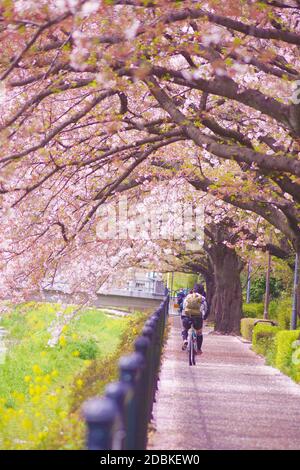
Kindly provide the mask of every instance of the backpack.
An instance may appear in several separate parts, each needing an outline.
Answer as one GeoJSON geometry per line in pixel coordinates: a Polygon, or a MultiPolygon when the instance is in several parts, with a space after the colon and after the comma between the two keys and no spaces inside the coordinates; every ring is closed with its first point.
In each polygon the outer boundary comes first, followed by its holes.
{"type": "Polygon", "coordinates": [[[187,296],[185,300],[185,306],[184,311],[185,315],[190,316],[198,316],[202,314],[203,316],[201,309],[203,305],[203,299],[206,302],[203,296],[197,293],[192,293],[187,296]]]}
{"type": "Polygon", "coordinates": [[[200,311],[204,320],[206,320],[209,314],[209,309],[207,301],[204,297],[202,297],[201,308],[200,306],[200,311]]]}

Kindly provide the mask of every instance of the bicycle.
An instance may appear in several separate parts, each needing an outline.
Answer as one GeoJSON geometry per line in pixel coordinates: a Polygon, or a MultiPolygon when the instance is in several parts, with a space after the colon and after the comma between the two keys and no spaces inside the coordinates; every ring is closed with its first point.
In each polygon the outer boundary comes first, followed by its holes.
{"type": "Polygon", "coordinates": [[[197,343],[197,338],[196,331],[192,323],[188,336],[188,344],[187,349],[188,353],[189,363],[190,366],[195,365],[196,365],[196,361],[195,358],[198,350],[197,343]]]}

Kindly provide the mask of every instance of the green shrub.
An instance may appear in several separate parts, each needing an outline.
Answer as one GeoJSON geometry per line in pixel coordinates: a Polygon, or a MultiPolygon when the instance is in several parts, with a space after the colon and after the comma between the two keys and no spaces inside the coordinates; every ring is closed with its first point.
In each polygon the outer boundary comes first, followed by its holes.
{"type": "Polygon", "coordinates": [[[275,341],[276,335],[279,331],[279,327],[275,327],[270,324],[266,323],[259,323],[254,327],[252,339],[253,350],[257,353],[265,356],[268,364],[274,364],[276,356],[276,343],[275,341]]]}
{"type": "Polygon", "coordinates": [[[276,300],[272,300],[269,304],[269,318],[277,321],[278,311],[278,306],[280,302],[281,301],[276,300]]]}
{"type": "MultiPolygon", "coordinates": [[[[264,275],[252,280],[250,291],[250,297],[252,301],[257,302],[262,302],[265,293],[266,287],[266,280],[264,275]]],[[[283,285],[282,280],[271,276],[270,279],[270,295],[272,299],[279,297],[283,289],[283,285]]]]}
{"type": "Polygon", "coordinates": [[[241,333],[242,337],[248,340],[248,341],[252,341],[252,335],[255,321],[259,320],[257,319],[259,318],[242,318],[241,323],[241,333]]]}
{"type": "Polygon", "coordinates": [[[292,308],[292,298],[290,297],[288,298],[283,298],[279,300],[272,300],[269,305],[269,318],[277,321],[279,328],[287,330],[290,328],[290,323],[292,308]]]}
{"type": "Polygon", "coordinates": [[[93,338],[90,338],[84,341],[74,341],[70,342],[68,346],[73,354],[74,355],[76,354],[79,358],[85,360],[96,359],[97,355],[99,351],[99,348],[96,342],[93,338]]]}
{"type": "MultiPolygon", "coordinates": [[[[279,327],[284,330],[288,330],[290,327],[290,323],[292,307],[292,298],[284,298],[279,300],[272,300],[269,305],[269,318],[277,322],[279,327]]],[[[248,304],[244,304],[242,309],[244,318],[263,318],[264,307],[263,303],[250,303],[248,304]]]]}
{"type": "Polygon", "coordinates": [[[294,342],[300,338],[300,334],[299,329],[295,331],[279,331],[276,337],[276,359],[275,363],[276,367],[284,373],[288,375],[298,382],[300,381],[300,365],[295,362],[296,354],[299,358],[299,354],[297,354],[299,347],[297,348],[294,342]]]}
{"type": "Polygon", "coordinates": [[[245,318],[258,318],[263,316],[264,306],[262,303],[250,303],[248,304],[244,303],[242,309],[244,319],[245,318]]]}
{"type": "Polygon", "coordinates": [[[291,317],[292,309],[292,299],[290,298],[286,298],[288,299],[283,299],[278,302],[277,315],[277,319],[279,327],[284,330],[289,330],[290,328],[291,317]]]}

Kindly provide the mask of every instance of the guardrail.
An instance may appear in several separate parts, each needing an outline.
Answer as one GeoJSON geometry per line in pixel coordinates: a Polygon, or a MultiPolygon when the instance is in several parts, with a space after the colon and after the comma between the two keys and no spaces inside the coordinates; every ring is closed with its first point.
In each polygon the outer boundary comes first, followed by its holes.
{"type": "Polygon", "coordinates": [[[83,413],[87,427],[87,450],[146,450],[148,425],[152,417],[152,411],[157,389],[158,376],[166,322],[169,311],[169,296],[167,296],[156,311],[146,322],[141,335],[135,340],[135,352],[121,358],[119,365],[119,381],[107,385],[103,398],[95,397],[85,402],[83,406],[83,413]]]}

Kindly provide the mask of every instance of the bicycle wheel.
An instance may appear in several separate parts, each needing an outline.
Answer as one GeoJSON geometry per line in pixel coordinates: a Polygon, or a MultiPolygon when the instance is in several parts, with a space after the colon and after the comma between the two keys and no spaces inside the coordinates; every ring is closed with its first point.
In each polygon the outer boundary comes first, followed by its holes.
{"type": "Polygon", "coordinates": [[[193,355],[192,359],[193,365],[196,365],[196,353],[197,343],[195,338],[193,338],[193,344],[192,342],[193,355]]]}
{"type": "Polygon", "coordinates": [[[190,366],[195,365],[195,353],[193,341],[191,337],[189,339],[188,349],[189,363],[190,366]]]}

